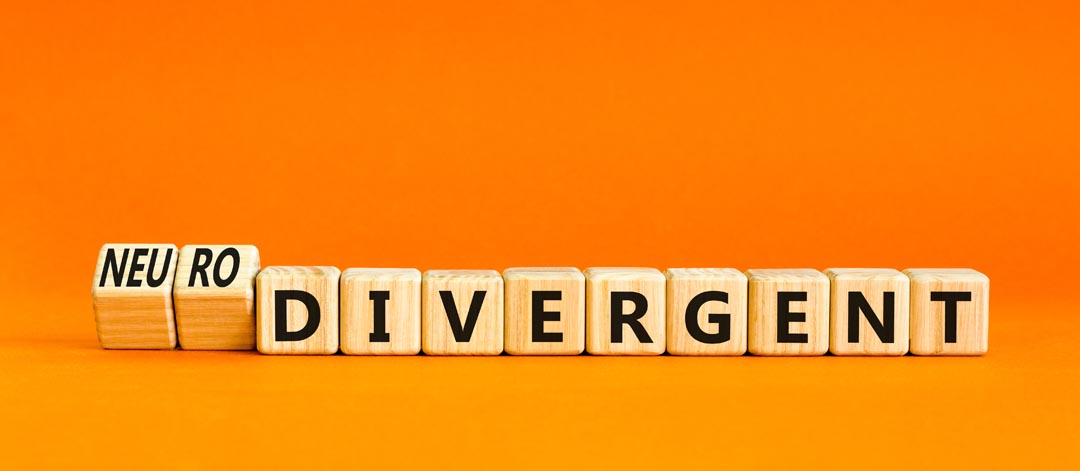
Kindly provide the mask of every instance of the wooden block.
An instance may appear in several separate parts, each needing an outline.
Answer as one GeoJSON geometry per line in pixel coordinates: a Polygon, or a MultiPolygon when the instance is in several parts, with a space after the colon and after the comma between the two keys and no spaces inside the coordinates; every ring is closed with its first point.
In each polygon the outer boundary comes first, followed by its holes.
{"type": "Polygon", "coordinates": [[[99,342],[102,347],[108,349],[171,349],[177,346],[172,293],[177,254],[177,246],[170,244],[104,244],[100,250],[95,273],[92,297],[99,342]]]}
{"type": "Polygon", "coordinates": [[[584,273],[586,280],[586,296],[587,352],[596,355],[658,355],[663,353],[666,347],[665,332],[665,291],[666,279],[662,273],[652,268],[589,268],[584,273]]]}
{"type": "Polygon", "coordinates": [[[568,268],[509,268],[502,273],[505,283],[505,349],[507,353],[518,355],[579,355],[585,350],[585,279],[580,269],[568,268]]]}
{"type": "Polygon", "coordinates": [[[333,354],[337,352],[339,343],[338,293],[339,289],[340,270],[334,267],[305,267],[271,266],[262,270],[256,279],[258,297],[257,314],[257,345],[260,352],[266,354],[333,354]]]}
{"type": "Polygon", "coordinates": [[[747,349],[747,277],[740,271],[728,268],[671,268],[665,272],[667,283],[666,293],[667,305],[667,352],[673,355],[743,355],[747,349]]]}
{"type": "Polygon", "coordinates": [[[824,271],[831,281],[830,336],[830,351],[835,355],[903,355],[908,351],[909,335],[909,281],[907,276],[893,269],[853,268],[834,268],[824,271]]]}
{"type": "Polygon", "coordinates": [[[341,349],[343,353],[353,355],[415,355],[421,351],[421,274],[417,269],[395,268],[349,268],[341,275],[341,349]]]}
{"type": "Polygon", "coordinates": [[[251,245],[186,245],[180,250],[178,265],[173,289],[177,329],[180,347],[189,350],[250,350],[255,348],[255,279],[261,267],[258,249],[251,245]]]}
{"type": "Polygon", "coordinates": [[[903,272],[910,278],[911,287],[911,353],[918,355],[981,355],[986,353],[988,348],[989,300],[989,278],[972,269],[908,269],[903,272]]]}
{"type": "Polygon", "coordinates": [[[810,269],[756,269],[747,271],[748,281],[748,309],[749,331],[748,348],[751,353],[757,355],[785,355],[800,356],[823,355],[829,347],[829,279],[819,271],[810,269]]]}
{"type": "Polygon", "coordinates": [[[422,344],[424,353],[431,355],[499,355],[503,349],[503,280],[498,271],[490,270],[431,270],[424,274],[422,282],[422,344]]]}

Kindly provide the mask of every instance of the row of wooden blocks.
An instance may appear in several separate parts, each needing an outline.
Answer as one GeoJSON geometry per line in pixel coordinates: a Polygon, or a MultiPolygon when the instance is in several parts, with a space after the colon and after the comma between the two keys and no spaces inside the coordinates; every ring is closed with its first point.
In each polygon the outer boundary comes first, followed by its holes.
{"type": "Polygon", "coordinates": [[[336,267],[261,267],[257,248],[249,245],[188,245],[179,250],[172,244],[105,244],[99,254],[92,293],[99,342],[106,349],[175,349],[208,350],[251,350],[269,354],[329,354],[388,355],[494,355],[500,354],[575,355],[586,352],[597,355],[744,355],[892,355],[979,355],[987,352],[989,279],[971,269],[830,269],[769,269],[745,271],[719,268],[671,268],[664,273],[650,268],[510,268],[501,273],[493,270],[431,270],[422,275],[417,269],[351,268],[342,273],[336,267]]]}

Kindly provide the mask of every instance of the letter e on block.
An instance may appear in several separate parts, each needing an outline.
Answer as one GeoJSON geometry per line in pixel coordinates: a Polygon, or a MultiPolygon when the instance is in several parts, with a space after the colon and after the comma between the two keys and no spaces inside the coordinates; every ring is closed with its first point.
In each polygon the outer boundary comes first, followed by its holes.
{"type": "Polygon", "coordinates": [[[812,356],[825,354],[829,347],[829,279],[821,272],[811,269],[756,269],[747,271],[748,281],[748,350],[755,355],[769,355],[812,356]]]}
{"type": "Polygon", "coordinates": [[[99,342],[102,347],[108,349],[175,349],[177,336],[175,327],[172,290],[178,249],[173,244],[105,244],[101,248],[96,266],[92,297],[99,342]]]}
{"type": "Polygon", "coordinates": [[[585,279],[580,269],[568,267],[550,267],[546,268],[509,268],[502,273],[505,283],[505,350],[512,355],[577,355],[583,353],[585,346],[585,279]]]}
{"type": "Polygon", "coordinates": [[[333,354],[337,352],[339,343],[339,332],[338,299],[340,272],[336,267],[296,267],[272,266],[262,270],[256,279],[258,297],[257,314],[257,345],[260,352],[266,354],[333,354]]]}

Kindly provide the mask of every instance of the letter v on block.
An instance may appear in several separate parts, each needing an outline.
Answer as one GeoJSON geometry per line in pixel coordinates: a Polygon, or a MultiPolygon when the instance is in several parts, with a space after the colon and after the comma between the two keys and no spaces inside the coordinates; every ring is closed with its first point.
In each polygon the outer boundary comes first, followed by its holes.
{"type": "Polygon", "coordinates": [[[454,298],[453,292],[448,290],[441,290],[439,293],[454,338],[456,342],[468,342],[471,338],[473,332],[487,293],[486,291],[474,291],[471,302],[469,306],[466,318],[463,324],[458,311],[454,298]]]}
{"type": "Polygon", "coordinates": [[[425,272],[422,283],[422,345],[424,353],[432,355],[499,355],[503,349],[503,280],[499,272],[492,270],[434,270],[425,272]],[[455,300],[469,300],[469,307],[463,320],[455,300]]]}

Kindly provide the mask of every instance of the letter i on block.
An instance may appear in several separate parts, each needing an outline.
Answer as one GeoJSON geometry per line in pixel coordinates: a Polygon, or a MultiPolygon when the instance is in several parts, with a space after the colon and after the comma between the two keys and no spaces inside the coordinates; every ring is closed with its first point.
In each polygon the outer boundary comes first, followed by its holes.
{"type": "Polygon", "coordinates": [[[673,355],[743,355],[747,349],[747,277],[740,271],[732,269],[690,268],[674,268],[666,270],[667,286],[667,352],[673,355]]]}
{"type": "Polygon", "coordinates": [[[658,355],[663,353],[666,347],[665,332],[665,289],[666,279],[662,273],[652,268],[590,268],[585,271],[586,283],[587,352],[596,355],[658,355]]]}
{"type": "Polygon", "coordinates": [[[499,355],[503,349],[503,280],[498,271],[490,270],[431,270],[424,274],[422,282],[422,346],[425,353],[431,355],[499,355]]]}
{"type": "Polygon", "coordinates": [[[829,350],[829,279],[820,271],[809,269],[756,269],[747,271],[748,281],[748,311],[749,329],[748,350],[755,355],[779,355],[806,356],[823,355],[829,350]]]}
{"type": "Polygon", "coordinates": [[[296,267],[272,266],[262,270],[256,279],[258,297],[257,314],[257,344],[259,352],[267,354],[335,354],[339,345],[339,332],[338,299],[340,272],[336,267],[296,267]]]}
{"type": "Polygon", "coordinates": [[[585,279],[581,271],[576,268],[557,268],[510,268],[503,272],[505,287],[505,350],[511,355],[577,355],[583,353],[585,346],[585,279]]]}
{"type": "Polygon", "coordinates": [[[415,269],[381,268],[349,268],[341,275],[341,349],[343,353],[353,355],[415,355],[421,351],[421,273],[415,269]]]}
{"type": "Polygon", "coordinates": [[[92,296],[99,343],[105,349],[175,349],[177,336],[175,327],[172,290],[177,254],[177,246],[170,244],[105,244],[100,251],[96,267],[92,296]]]}
{"type": "Polygon", "coordinates": [[[986,353],[988,348],[989,300],[989,279],[983,274],[971,269],[909,269],[904,271],[911,281],[911,353],[918,355],[981,355],[986,353]]]}
{"type": "Polygon", "coordinates": [[[832,268],[825,271],[831,282],[830,334],[830,351],[835,355],[903,355],[908,352],[909,329],[909,281],[907,276],[893,269],[832,268]]]}
{"type": "Polygon", "coordinates": [[[177,272],[173,290],[180,347],[189,350],[250,350],[255,348],[255,279],[261,266],[258,249],[251,245],[185,245],[180,251],[177,272]]]}

